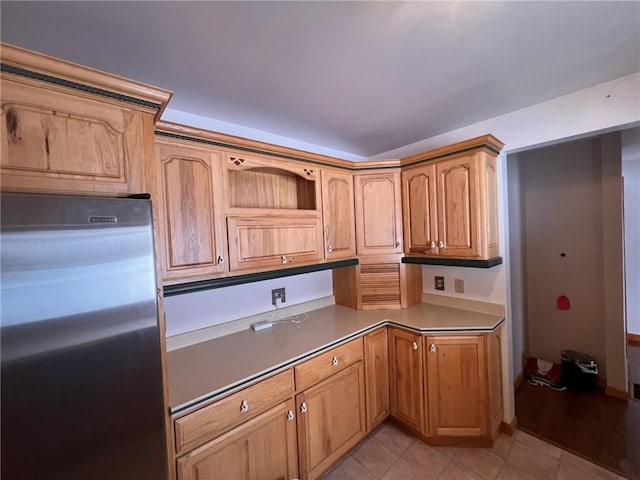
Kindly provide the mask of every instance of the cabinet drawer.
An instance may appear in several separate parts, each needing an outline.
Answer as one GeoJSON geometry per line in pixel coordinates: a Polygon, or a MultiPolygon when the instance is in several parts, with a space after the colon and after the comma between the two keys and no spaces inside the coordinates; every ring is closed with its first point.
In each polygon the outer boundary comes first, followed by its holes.
{"type": "Polygon", "coordinates": [[[326,378],[363,359],[363,342],[361,337],[348,343],[335,348],[299,365],[295,367],[295,377],[297,391],[306,388],[326,378]]]}
{"type": "Polygon", "coordinates": [[[322,257],[322,241],[321,222],[318,216],[300,218],[282,217],[252,218],[244,217],[228,217],[228,224],[230,267],[230,271],[239,271],[281,267],[286,268],[320,261],[322,257]]]}
{"type": "Polygon", "coordinates": [[[217,436],[232,427],[254,417],[284,399],[291,396],[294,389],[292,370],[287,370],[252,386],[247,388],[175,421],[176,451],[179,455],[187,450],[195,447],[217,436]]]}

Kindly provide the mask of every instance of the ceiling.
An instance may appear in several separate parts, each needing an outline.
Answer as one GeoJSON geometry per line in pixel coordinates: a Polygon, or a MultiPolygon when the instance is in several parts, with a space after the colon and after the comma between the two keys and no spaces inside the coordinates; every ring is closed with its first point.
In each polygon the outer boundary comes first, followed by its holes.
{"type": "Polygon", "coordinates": [[[188,2],[17,2],[1,1],[1,40],[174,91],[171,108],[288,137],[365,158],[640,70],[640,2],[188,2]]]}

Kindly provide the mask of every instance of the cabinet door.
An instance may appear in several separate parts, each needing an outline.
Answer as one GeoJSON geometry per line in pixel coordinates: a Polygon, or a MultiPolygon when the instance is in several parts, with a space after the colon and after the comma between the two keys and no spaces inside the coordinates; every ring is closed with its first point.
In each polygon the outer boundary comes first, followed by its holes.
{"type": "Polygon", "coordinates": [[[469,257],[480,256],[480,251],[477,213],[478,201],[476,196],[477,182],[475,178],[476,168],[476,159],[475,154],[438,162],[436,166],[438,197],[438,246],[440,255],[456,257],[469,257]]]}
{"type": "Polygon", "coordinates": [[[402,189],[404,222],[405,254],[415,254],[438,255],[437,207],[436,182],[436,170],[435,165],[425,165],[402,172],[402,189]]]}
{"type": "Polygon", "coordinates": [[[353,365],[303,392],[296,397],[296,404],[298,408],[298,426],[301,478],[313,480],[320,477],[334,462],[345,454],[363,438],[366,432],[363,366],[362,361],[353,365]]]}
{"type": "Polygon", "coordinates": [[[384,173],[362,174],[354,175],[357,248],[358,254],[391,254],[402,253],[402,225],[400,185],[400,172],[395,172],[384,173]]]}
{"type": "Polygon", "coordinates": [[[225,434],[177,459],[178,480],[257,479],[280,479],[287,480],[297,477],[297,445],[294,405],[292,400],[288,400],[225,434]]]}
{"type": "Polygon", "coordinates": [[[389,332],[390,378],[391,415],[409,427],[419,432],[423,432],[424,406],[423,379],[423,349],[421,336],[412,334],[406,331],[392,328],[389,332]]]}
{"type": "Polygon", "coordinates": [[[302,217],[277,216],[277,217],[227,217],[229,244],[229,267],[232,272],[295,267],[306,264],[319,262],[322,258],[322,240],[320,222],[320,218],[316,216],[302,217]]]}
{"type": "Polygon", "coordinates": [[[160,164],[159,168],[161,197],[159,209],[162,226],[162,240],[164,244],[164,255],[162,259],[163,275],[165,281],[203,277],[224,273],[224,223],[221,217],[221,175],[219,161],[219,152],[211,150],[158,140],[156,144],[157,157],[160,164]]]}
{"type": "Polygon", "coordinates": [[[364,336],[365,374],[366,399],[367,417],[367,432],[371,431],[388,417],[389,413],[389,364],[387,328],[382,328],[364,336]]]}
{"type": "Polygon", "coordinates": [[[145,152],[145,135],[152,135],[152,115],[78,95],[52,90],[40,85],[28,85],[2,78],[2,96],[0,136],[0,163],[2,188],[9,190],[48,192],[106,193],[111,194],[142,193],[145,187],[144,176],[145,160],[152,156],[152,151],[145,152]]]}
{"type": "Polygon", "coordinates": [[[482,436],[486,434],[488,425],[487,410],[487,393],[485,358],[485,341],[482,335],[474,336],[429,336],[425,338],[427,381],[427,388],[430,434],[434,436],[482,436]]]}
{"type": "Polygon", "coordinates": [[[332,260],[352,257],[356,254],[355,237],[355,221],[353,191],[353,179],[352,174],[328,170],[323,170],[321,174],[322,178],[322,198],[324,233],[324,243],[325,259],[332,260]]]}

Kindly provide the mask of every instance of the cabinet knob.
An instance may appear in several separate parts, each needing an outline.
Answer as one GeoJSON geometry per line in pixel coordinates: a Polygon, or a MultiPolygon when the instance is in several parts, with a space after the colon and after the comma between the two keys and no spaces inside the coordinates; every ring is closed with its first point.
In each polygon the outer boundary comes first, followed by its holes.
{"type": "Polygon", "coordinates": [[[418,345],[417,342],[413,341],[415,342],[412,342],[412,348],[414,351],[418,349],[418,345]]]}
{"type": "Polygon", "coordinates": [[[335,355],[332,359],[332,364],[333,366],[337,366],[339,362],[337,357],[335,355]]]}
{"type": "Polygon", "coordinates": [[[436,243],[435,241],[431,241],[430,244],[430,248],[432,249],[436,248],[436,243]]]}
{"type": "Polygon", "coordinates": [[[302,413],[306,413],[307,411],[307,406],[306,402],[303,402],[300,407],[300,412],[302,413]]]}
{"type": "Polygon", "coordinates": [[[288,260],[286,256],[281,256],[281,263],[283,264],[287,264],[288,262],[288,260]]]}
{"type": "Polygon", "coordinates": [[[287,420],[289,421],[293,421],[295,417],[294,412],[291,410],[289,410],[287,414],[287,420]]]}
{"type": "Polygon", "coordinates": [[[444,241],[438,241],[438,247],[440,248],[444,248],[445,246],[445,245],[444,241]]]}
{"type": "Polygon", "coordinates": [[[246,400],[244,400],[241,402],[241,406],[240,409],[242,413],[244,413],[248,412],[249,408],[248,403],[246,400]]]}
{"type": "Polygon", "coordinates": [[[333,249],[332,245],[328,245],[327,248],[327,250],[330,254],[333,250],[333,249]]]}
{"type": "Polygon", "coordinates": [[[222,256],[218,256],[217,259],[217,264],[219,265],[224,264],[224,260],[222,256]]]}
{"type": "Polygon", "coordinates": [[[430,352],[435,353],[437,349],[436,345],[435,344],[431,344],[430,347],[430,352]]]}
{"type": "Polygon", "coordinates": [[[399,239],[396,239],[396,243],[395,245],[396,247],[400,247],[401,245],[401,243],[399,239]]]}

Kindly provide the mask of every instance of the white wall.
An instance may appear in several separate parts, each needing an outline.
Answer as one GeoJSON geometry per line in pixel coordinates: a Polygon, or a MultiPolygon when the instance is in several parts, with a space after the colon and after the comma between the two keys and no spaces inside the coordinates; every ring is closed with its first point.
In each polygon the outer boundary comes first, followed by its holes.
{"type": "Polygon", "coordinates": [[[640,334],[640,127],[622,131],[622,173],[624,180],[625,263],[627,331],[634,334],[640,334]]]}
{"type": "Polygon", "coordinates": [[[438,295],[469,299],[505,305],[506,301],[504,286],[505,283],[504,276],[505,269],[503,264],[489,269],[425,265],[423,267],[423,292],[438,295]],[[443,276],[445,279],[445,291],[435,290],[434,276],[443,276]],[[454,288],[454,279],[460,279],[464,280],[464,294],[455,293],[454,288]]]}
{"type": "Polygon", "coordinates": [[[363,157],[290,138],[236,124],[231,123],[169,108],[163,111],[162,120],[174,122],[194,127],[264,142],[311,152],[324,155],[336,157],[347,160],[358,161],[366,159],[363,157]]]}
{"type": "Polygon", "coordinates": [[[544,146],[560,140],[564,141],[611,129],[618,129],[623,125],[630,125],[640,123],[640,72],[638,72],[519,110],[479,122],[393,150],[377,155],[371,159],[399,158],[437,148],[478,136],[490,133],[505,143],[504,153],[544,146]]]}
{"type": "Polygon", "coordinates": [[[525,315],[526,303],[526,297],[525,293],[527,286],[526,279],[525,242],[524,228],[526,219],[524,208],[523,190],[521,186],[521,179],[522,163],[518,153],[507,156],[506,162],[508,191],[507,196],[507,202],[509,245],[509,263],[507,283],[507,298],[511,298],[510,306],[508,310],[511,321],[513,357],[512,362],[513,372],[516,377],[523,372],[525,357],[527,351],[525,315]]]}
{"type": "Polygon", "coordinates": [[[524,224],[525,264],[527,278],[526,299],[526,326],[528,345],[528,355],[560,363],[561,349],[571,349],[585,352],[597,357],[604,377],[607,358],[605,341],[606,329],[604,299],[604,264],[611,263],[613,254],[603,248],[602,169],[600,139],[594,138],[520,153],[525,220],[524,224]],[[557,310],[556,299],[561,295],[568,296],[572,304],[570,310],[557,310]]]}
{"type": "Polygon", "coordinates": [[[271,303],[271,289],[285,287],[287,301],[283,306],[290,306],[328,296],[333,295],[332,275],[331,270],[323,271],[269,280],[169,297],[165,298],[166,326],[168,337],[216,325],[248,316],[270,311],[274,309],[271,303]]]}

